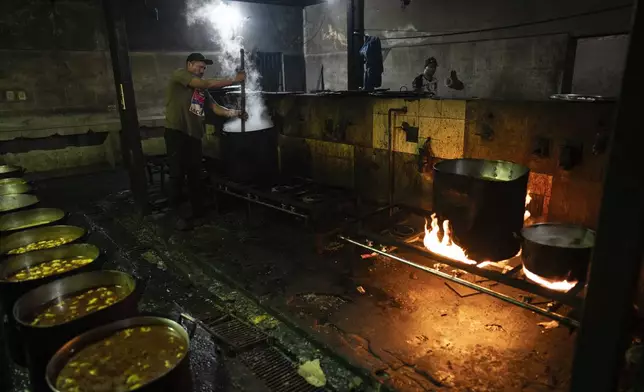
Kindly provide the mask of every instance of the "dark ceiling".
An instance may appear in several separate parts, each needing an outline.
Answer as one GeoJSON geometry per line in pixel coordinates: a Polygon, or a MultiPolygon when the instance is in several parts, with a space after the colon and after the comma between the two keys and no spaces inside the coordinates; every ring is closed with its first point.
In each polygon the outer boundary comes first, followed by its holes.
{"type": "Polygon", "coordinates": [[[257,3],[274,5],[291,6],[303,7],[311,5],[323,3],[328,0],[230,0],[235,1],[253,3],[257,3]]]}

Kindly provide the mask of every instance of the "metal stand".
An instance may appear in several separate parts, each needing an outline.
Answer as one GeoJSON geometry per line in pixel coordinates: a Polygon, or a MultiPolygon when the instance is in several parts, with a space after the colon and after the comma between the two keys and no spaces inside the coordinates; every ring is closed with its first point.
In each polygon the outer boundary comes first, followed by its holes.
{"type": "Polygon", "coordinates": [[[124,164],[129,171],[130,185],[136,203],[144,214],[149,210],[146,185],[145,162],[142,149],[138,118],[130,64],[126,27],[122,9],[122,0],[102,0],[109,42],[116,92],[118,99],[118,105],[121,124],[121,146],[124,164]]]}
{"type": "Polygon", "coordinates": [[[642,238],[644,234],[644,176],[639,159],[644,141],[644,134],[640,131],[642,103],[641,95],[644,88],[644,58],[641,51],[644,46],[644,8],[640,1],[635,1],[628,56],[623,76],[621,93],[606,173],[595,248],[590,269],[590,279],[576,349],[570,391],[616,391],[619,374],[631,333],[630,329],[633,318],[633,300],[640,272],[642,252],[642,238]]]}

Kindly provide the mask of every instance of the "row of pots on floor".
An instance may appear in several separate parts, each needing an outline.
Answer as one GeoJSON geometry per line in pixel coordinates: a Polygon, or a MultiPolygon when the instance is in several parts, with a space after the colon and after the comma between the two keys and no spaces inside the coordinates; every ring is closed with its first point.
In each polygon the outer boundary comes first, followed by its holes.
{"type": "Polygon", "coordinates": [[[63,210],[52,208],[35,208],[39,198],[31,193],[36,187],[22,179],[23,169],[0,165],[0,295],[3,314],[2,334],[10,356],[17,365],[27,367],[33,392],[48,391],[150,390],[159,391],[185,390],[190,378],[188,355],[190,337],[178,323],[162,317],[143,317],[138,312],[138,303],[143,293],[143,285],[130,275],[120,271],[100,270],[106,258],[96,246],[83,242],[89,235],[84,228],[65,224],[68,216],[63,210]]]}

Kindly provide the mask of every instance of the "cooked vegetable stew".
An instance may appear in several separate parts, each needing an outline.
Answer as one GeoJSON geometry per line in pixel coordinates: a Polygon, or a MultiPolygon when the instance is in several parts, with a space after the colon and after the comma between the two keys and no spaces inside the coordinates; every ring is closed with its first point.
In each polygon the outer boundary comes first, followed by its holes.
{"type": "Polygon", "coordinates": [[[61,274],[81,267],[91,263],[94,259],[81,256],[74,258],[53,260],[22,269],[11,275],[7,279],[7,281],[16,282],[32,280],[44,278],[49,276],[61,274]]]}
{"type": "Polygon", "coordinates": [[[61,238],[63,237],[55,239],[38,241],[15,249],[10,250],[8,253],[9,255],[16,254],[21,254],[32,251],[52,248],[63,245],[70,242],[74,240],[74,238],[61,238]]]}
{"type": "Polygon", "coordinates": [[[134,327],[122,330],[100,341],[83,348],[67,362],[56,379],[56,388],[63,392],[92,392],[107,391],[122,392],[135,390],[166,374],[178,364],[188,352],[187,342],[176,332],[167,326],[156,325],[134,327]]]}
{"type": "Polygon", "coordinates": [[[127,296],[130,293],[126,287],[119,285],[106,286],[96,287],[54,299],[35,312],[31,321],[31,325],[36,326],[52,326],[69,322],[94,312],[101,310],[118,302],[127,296]]]}

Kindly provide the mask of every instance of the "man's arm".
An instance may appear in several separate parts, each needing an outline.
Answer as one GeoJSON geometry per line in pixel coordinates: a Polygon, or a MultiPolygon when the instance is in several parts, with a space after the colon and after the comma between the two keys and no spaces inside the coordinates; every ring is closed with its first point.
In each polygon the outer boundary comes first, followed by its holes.
{"type": "Polygon", "coordinates": [[[214,102],[211,104],[211,108],[216,115],[229,118],[237,117],[241,115],[241,111],[233,109],[229,109],[218,104],[214,102]]]}
{"type": "Polygon", "coordinates": [[[238,72],[234,79],[203,79],[192,77],[189,82],[188,85],[193,88],[205,89],[212,88],[221,88],[233,85],[239,83],[245,79],[245,72],[238,72]]]}

